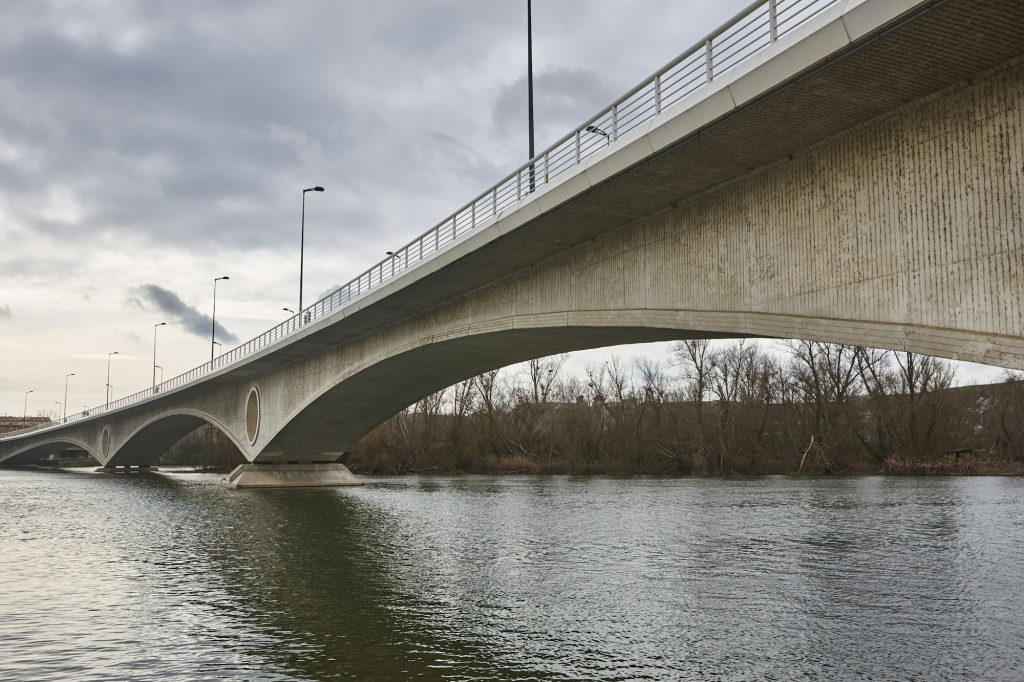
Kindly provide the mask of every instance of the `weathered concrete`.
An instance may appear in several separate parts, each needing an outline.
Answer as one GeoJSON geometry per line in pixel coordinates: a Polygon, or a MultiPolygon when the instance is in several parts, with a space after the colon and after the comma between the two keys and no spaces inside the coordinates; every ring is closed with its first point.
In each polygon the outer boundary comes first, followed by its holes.
{"type": "Polygon", "coordinates": [[[230,488],[264,488],[354,486],[364,485],[341,463],[306,463],[304,464],[247,464],[236,467],[223,482],[230,488]]]}
{"type": "Polygon", "coordinates": [[[153,463],[175,441],[204,422],[220,428],[251,462],[333,462],[360,437],[394,412],[437,389],[489,369],[551,353],[641,341],[744,336],[815,339],[911,351],[1019,368],[1024,367],[1024,209],[1024,42],[1024,3],[1016,1],[874,2],[841,3],[750,63],[608,148],[577,175],[543,189],[444,253],[247,361],[140,403],[53,430],[0,441],[0,461],[26,463],[63,447],[86,450],[106,466],[153,463]]]}

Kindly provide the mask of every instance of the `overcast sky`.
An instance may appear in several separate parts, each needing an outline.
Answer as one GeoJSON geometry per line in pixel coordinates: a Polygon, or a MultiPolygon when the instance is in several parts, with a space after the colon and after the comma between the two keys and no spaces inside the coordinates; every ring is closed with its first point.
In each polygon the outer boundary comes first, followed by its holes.
{"type": "MultiPolygon", "coordinates": [[[[119,351],[111,366],[115,397],[138,391],[151,383],[153,325],[161,321],[157,360],[168,379],[207,360],[213,277],[231,276],[217,287],[218,336],[226,345],[251,338],[288,316],[281,308],[297,306],[300,189],[320,183],[327,191],[307,196],[305,290],[307,304],[428,228],[526,160],[525,0],[324,0],[320,1],[178,0],[171,2],[6,0],[0,4],[0,350],[0,413],[21,414],[27,389],[30,413],[56,409],[70,371],[69,414],[103,402],[108,352],[119,351]]],[[[542,149],[734,14],[747,0],[533,0],[537,147],[542,149]]],[[[665,345],[647,345],[633,351],[664,355],[665,345]]],[[[575,364],[598,356],[584,353],[575,364]]]]}

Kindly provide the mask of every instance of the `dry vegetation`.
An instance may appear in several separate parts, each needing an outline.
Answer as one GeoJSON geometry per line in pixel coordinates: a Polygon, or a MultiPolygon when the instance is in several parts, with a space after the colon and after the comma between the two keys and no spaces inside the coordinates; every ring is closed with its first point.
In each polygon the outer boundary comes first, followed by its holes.
{"type": "Polygon", "coordinates": [[[578,378],[564,372],[565,356],[535,359],[521,373],[508,369],[489,372],[429,396],[388,420],[359,443],[347,460],[353,471],[381,473],[435,472],[639,473],[697,475],[792,473],[876,473],[931,474],[1024,473],[1024,376],[1009,372],[1002,384],[953,388],[954,372],[948,362],[927,356],[816,342],[790,342],[786,358],[763,350],[756,342],[739,341],[715,348],[703,340],[677,343],[674,362],[661,364],[642,358],[628,366],[616,357],[578,378]]]}

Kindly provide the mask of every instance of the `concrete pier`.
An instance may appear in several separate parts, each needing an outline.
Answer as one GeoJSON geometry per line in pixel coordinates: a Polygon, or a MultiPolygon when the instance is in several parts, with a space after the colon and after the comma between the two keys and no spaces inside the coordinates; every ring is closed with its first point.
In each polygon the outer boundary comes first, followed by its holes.
{"type": "Polygon", "coordinates": [[[356,486],[364,484],[343,465],[339,463],[288,463],[284,464],[243,464],[235,468],[224,480],[225,485],[232,488],[317,487],[340,486],[356,486]]]}

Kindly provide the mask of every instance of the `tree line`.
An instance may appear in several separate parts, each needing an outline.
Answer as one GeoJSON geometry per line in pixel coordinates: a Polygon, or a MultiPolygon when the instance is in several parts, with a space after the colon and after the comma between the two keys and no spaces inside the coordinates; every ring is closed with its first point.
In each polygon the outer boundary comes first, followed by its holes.
{"type": "Polygon", "coordinates": [[[516,367],[491,371],[431,394],[385,422],[358,443],[346,460],[353,471],[371,473],[445,472],[635,473],[709,475],[789,473],[1024,473],[1024,375],[1007,370],[1004,383],[954,388],[955,372],[950,362],[924,355],[810,341],[788,341],[782,354],[751,340],[712,343],[702,339],[675,343],[670,360],[659,361],[643,357],[626,362],[615,355],[578,376],[566,371],[567,355],[539,358],[516,367]]]}

